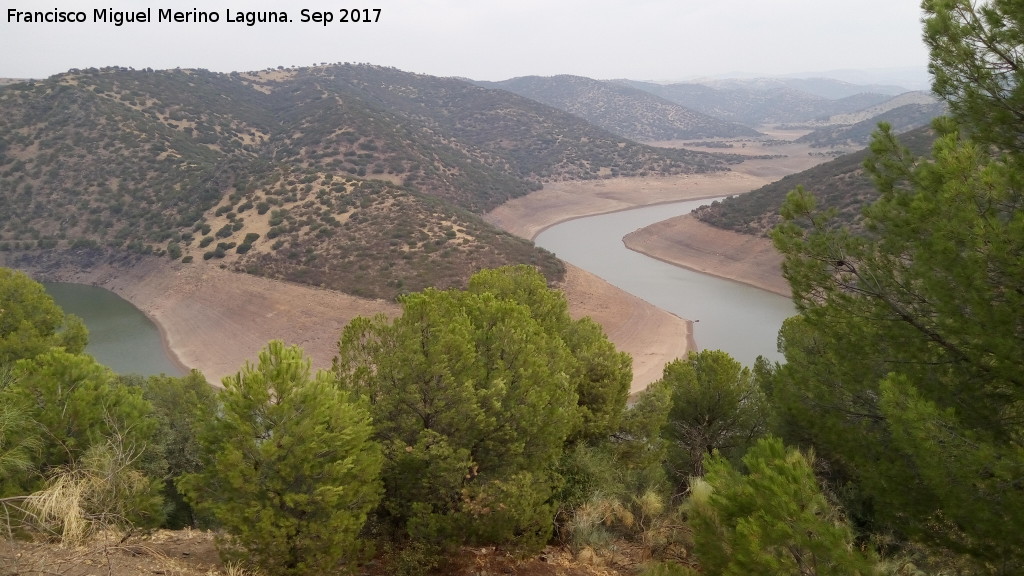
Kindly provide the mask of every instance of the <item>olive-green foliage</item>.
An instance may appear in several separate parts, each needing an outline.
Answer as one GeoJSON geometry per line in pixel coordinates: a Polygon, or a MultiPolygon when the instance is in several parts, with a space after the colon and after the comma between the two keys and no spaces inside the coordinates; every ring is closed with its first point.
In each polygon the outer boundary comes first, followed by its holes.
{"type": "Polygon", "coordinates": [[[258,365],[248,364],[238,373],[223,380],[224,388],[218,396],[218,416],[207,423],[201,435],[203,466],[200,471],[183,476],[178,485],[190,503],[217,523],[230,535],[223,552],[252,561],[268,574],[320,574],[338,569],[340,563],[354,558],[361,549],[358,535],[369,513],[380,499],[380,447],[372,438],[372,428],[366,408],[335,387],[326,372],[310,375],[310,362],[299,349],[274,340],[260,353],[258,365]]]}
{"type": "Polygon", "coordinates": [[[544,277],[534,267],[518,265],[480,271],[471,277],[468,290],[475,293],[487,293],[525,305],[547,333],[563,341],[571,356],[570,380],[577,393],[582,421],[581,428],[573,432],[572,439],[602,440],[617,428],[626,403],[632,378],[632,361],[628,354],[616,350],[599,325],[588,317],[573,321],[570,317],[564,294],[548,288],[544,277]]]}
{"type": "Polygon", "coordinates": [[[682,492],[690,477],[701,476],[703,457],[717,451],[733,461],[737,461],[750,445],[764,432],[767,411],[763,394],[753,378],[752,372],[721,350],[704,350],[699,352],[690,352],[686,359],[678,359],[665,365],[663,378],[651,387],[667,389],[670,399],[663,435],[668,444],[668,463],[673,479],[682,492]]]}
{"type": "Polygon", "coordinates": [[[42,286],[23,273],[5,268],[0,268],[0,366],[22,358],[31,358],[55,346],[64,347],[68,352],[75,353],[83,351],[87,341],[87,332],[83,323],[77,317],[65,314],[46,292],[42,286]]]}
{"type": "Polygon", "coordinates": [[[11,477],[25,472],[31,469],[33,465],[32,455],[40,446],[39,433],[29,418],[26,410],[17,405],[0,400],[0,487],[5,486],[11,477]]]}
{"type": "Polygon", "coordinates": [[[719,454],[710,455],[705,462],[705,476],[692,485],[687,508],[690,523],[693,528],[694,550],[701,567],[701,573],[710,576],[735,576],[755,574],[798,574],[808,576],[866,576],[876,573],[874,556],[860,550],[854,541],[853,532],[841,515],[822,493],[813,471],[813,458],[793,449],[786,449],[780,439],[766,438],[757,441],[743,458],[745,473],[738,470],[719,454]]]}
{"type": "Polygon", "coordinates": [[[925,0],[922,4],[925,14],[925,41],[930,50],[930,70],[933,76],[933,91],[948,104],[951,112],[973,139],[993,144],[1016,153],[1024,152],[1024,139],[1019,128],[1024,108],[1024,55],[1021,51],[1024,35],[1024,10],[1019,3],[1007,0],[976,2],[968,0],[925,0]]]}
{"type": "Polygon", "coordinates": [[[158,427],[152,417],[152,408],[137,388],[121,385],[110,370],[100,365],[91,356],[69,353],[59,348],[54,348],[33,358],[19,360],[14,366],[9,384],[0,393],[0,405],[14,406],[24,411],[37,431],[41,442],[39,450],[33,454],[33,474],[23,474],[0,479],[3,483],[2,492],[9,494],[26,494],[42,486],[43,480],[63,467],[74,466],[93,448],[114,442],[130,455],[131,466],[147,477],[152,484],[148,493],[137,494],[140,499],[129,520],[143,526],[159,524],[162,520],[162,504],[158,497],[165,466],[157,435],[158,427]]]}
{"type": "Polygon", "coordinates": [[[159,435],[167,468],[164,492],[167,508],[166,526],[172,529],[201,523],[177,489],[175,479],[185,474],[199,472],[202,464],[199,434],[204,424],[215,418],[216,410],[216,393],[200,372],[193,370],[185,377],[174,377],[163,375],[147,377],[139,382],[144,397],[152,404],[160,429],[159,435]]]}
{"type": "Polygon", "coordinates": [[[1024,560],[1011,533],[1024,528],[1024,494],[1005,488],[1024,473],[1024,453],[1019,446],[1023,431],[1015,415],[1024,400],[1022,381],[1024,350],[1024,293],[1015,288],[1024,284],[1024,201],[1016,158],[992,158],[987,148],[961,138],[947,123],[935,145],[934,162],[914,162],[887,131],[880,132],[874,145],[877,156],[871,167],[883,197],[865,212],[874,238],[857,237],[827,227],[827,219],[814,211],[812,198],[796,191],[786,204],[787,217],[812,222],[807,232],[788,222],[776,232],[776,244],[786,254],[785,269],[802,315],[784,326],[781,339],[788,363],[778,369],[771,395],[793,440],[811,441],[826,458],[842,463],[839,472],[854,477],[865,513],[879,530],[896,528],[900,533],[1019,568],[1024,560]],[[893,485],[914,486],[912,490],[891,490],[893,485]]]}
{"type": "MultiPolygon", "coordinates": [[[[417,538],[440,543],[515,543],[529,548],[544,544],[550,536],[555,507],[552,497],[560,479],[554,470],[571,433],[588,430],[581,427],[580,390],[596,383],[580,376],[579,364],[555,326],[571,326],[560,295],[550,293],[539,276],[520,269],[505,269],[475,277],[468,292],[429,290],[402,298],[403,314],[394,320],[357,318],[343,332],[334,368],[342,385],[370,399],[378,437],[386,448],[384,512],[394,526],[417,538]]],[[[595,402],[596,430],[619,418],[608,406],[595,402]]]]}
{"type": "Polygon", "coordinates": [[[776,369],[768,387],[784,432],[790,439],[811,444],[834,465],[836,481],[846,481],[852,511],[870,529],[971,558],[977,573],[1018,574],[1024,564],[1017,534],[1024,529],[1024,498],[1017,482],[1024,474],[1020,409],[1024,402],[1024,291],[1024,186],[1024,148],[1019,129],[1024,90],[1021,86],[1024,12],[1017,3],[1000,1],[930,0],[923,3],[935,91],[949,103],[953,116],[933,124],[938,136],[929,162],[911,155],[884,125],[875,137],[867,166],[881,197],[864,212],[868,236],[852,236],[815,209],[814,197],[795,190],[784,205],[785,222],[774,234],[801,316],[786,323],[780,338],[788,362],[776,369]]]}

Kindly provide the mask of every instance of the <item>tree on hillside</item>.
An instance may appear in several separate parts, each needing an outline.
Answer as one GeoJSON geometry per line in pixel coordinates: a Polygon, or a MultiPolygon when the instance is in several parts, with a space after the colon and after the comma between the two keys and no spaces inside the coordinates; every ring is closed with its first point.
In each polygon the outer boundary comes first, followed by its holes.
{"type": "Polygon", "coordinates": [[[154,418],[157,422],[167,468],[165,483],[165,499],[168,512],[165,525],[172,528],[201,524],[176,488],[175,480],[182,475],[199,472],[202,467],[202,449],[200,445],[199,436],[204,425],[216,417],[217,398],[215,390],[198,370],[192,370],[188,375],[181,377],[156,375],[145,378],[134,376],[121,376],[120,379],[129,381],[141,389],[143,397],[153,405],[154,418]]]}
{"type": "Polygon", "coordinates": [[[543,544],[550,537],[554,507],[550,499],[559,480],[552,474],[569,434],[578,426],[577,396],[569,382],[570,356],[563,342],[547,334],[526,306],[485,293],[429,290],[402,298],[403,314],[395,320],[356,318],[343,332],[334,368],[343,387],[369,399],[378,437],[385,447],[384,508],[395,526],[416,538],[437,544],[471,543],[516,543],[531,547],[543,544]]]}
{"type": "MultiPolygon", "coordinates": [[[[0,401],[0,489],[4,487],[11,479],[31,469],[33,465],[32,454],[37,451],[41,443],[38,432],[25,410],[15,404],[0,401]]],[[[1,489],[0,496],[5,495],[1,489]]]]}
{"type": "Polygon", "coordinates": [[[0,477],[0,493],[24,495],[39,489],[49,477],[65,469],[76,467],[87,455],[112,443],[117,444],[122,452],[131,454],[130,465],[151,483],[148,490],[137,492],[138,502],[126,508],[132,512],[125,520],[144,526],[156,525],[163,520],[162,502],[159,497],[161,484],[166,468],[156,424],[152,418],[152,408],[138,389],[118,384],[112,372],[88,355],[69,353],[58,347],[28,359],[15,362],[8,384],[0,389],[0,404],[23,412],[29,424],[26,435],[38,435],[40,447],[32,453],[31,472],[0,477]]]}
{"type": "Polygon", "coordinates": [[[571,384],[577,393],[581,416],[580,428],[571,435],[573,440],[595,440],[607,437],[617,427],[628,397],[632,376],[632,361],[628,354],[618,351],[608,339],[600,325],[589,318],[571,319],[565,294],[548,288],[544,276],[534,268],[526,265],[516,265],[478,272],[470,279],[468,291],[474,293],[486,293],[527,306],[533,319],[539,323],[546,333],[562,341],[568,349],[570,366],[568,374],[571,384]]]}
{"type": "Polygon", "coordinates": [[[736,461],[765,430],[766,410],[763,395],[749,370],[722,350],[704,350],[699,352],[691,352],[686,359],[678,359],[665,366],[663,378],[651,386],[667,388],[670,395],[670,402],[663,434],[669,445],[669,465],[680,494],[688,484],[689,478],[702,475],[704,457],[717,451],[736,461]]]}
{"type": "Polygon", "coordinates": [[[82,352],[87,342],[87,332],[81,320],[73,315],[65,315],[41,285],[22,272],[0,267],[0,366],[22,358],[30,358],[53,347],[62,347],[70,353],[82,352]]]}
{"type": "Polygon", "coordinates": [[[882,197],[865,211],[868,235],[852,236],[815,209],[813,196],[802,190],[792,192],[783,209],[784,223],[773,233],[801,315],[785,324],[780,338],[787,363],[776,369],[767,387],[788,439],[810,444],[833,465],[834,481],[847,481],[853,513],[872,530],[887,531],[970,555],[984,570],[1008,575],[1024,568],[1018,535],[1024,528],[1024,447],[1020,411],[1024,401],[1024,150],[1021,145],[1020,90],[1024,11],[1014,2],[925,1],[924,6],[936,91],[949,100],[954,116],[934,124],[938,135],[930,162],[911,156],[884,125],[875,137],[868,166],[882,197]]]}
{"type": "Polygon", "coordinates": [[[380,499],[380,448],[372,438],[372,426],[366,408],[335,387],[327,373],[310,374],[310,362],[299,349],[274,340],[260,353],[258,365],[248,364],[235,375],[225,378],[218,399],[218,416],[207,423],[201,435],[203,469],[181,478],[178,486],[198,512],[209,516],[231,536],[223,551],[253,562],[269,574],[322,574],[336,570],[342,561],[353,559],[360,550],[358,536],[369,513],[380,499]]]}
{"type": "Polygon", "coordinates": [[[930,70],[934,77],[933,91],[948,104],[953,115],[974,140],[995,144],[1004,149],[1019,153],[1024,152],[1024,77],[1024,54],[1021,49],[1024,32],[1024,7],[1011,0],[926,0],[921,4],[926,14],[924,38],[930,49],[930,70]]]}
{"type": "Polygon", "coordinates": [[[466,291],[427,291],[402,298],[403,315],[393,320],[357,318],[344,330],[334,367],[341,385],[368,398],[386,456],[384,510],[393,527],[433,544],[472,543],[512,543],[534,548],[549,539],[556,507],[553,498],[562,480],[555,471],[566,444],[606,438],[618,426],[631,379],[630,357],[616,351],[598,326],[588,319],[572,321],[563,295],[548,288],[542,275],[528,266],[513,266],[474,274],[466,291]]]}
{"type": "Polygon", "coordinates": [[[786,449],[780,439],[766,438],[758,441],[742,459],[744,470],[737,469],[719,454],[710,455],[705,462],[706,474],[694,483],[685,509],[694,532],[694,553],[700,563],[702,575],[717,576],[757,574],[798,574],[804,576],[868,576],[876,573],[874,556],[860,550],[854,540],[853,531],[842,516],[823,494],[814,473],[813,458],[793,449],[786,449]]]}

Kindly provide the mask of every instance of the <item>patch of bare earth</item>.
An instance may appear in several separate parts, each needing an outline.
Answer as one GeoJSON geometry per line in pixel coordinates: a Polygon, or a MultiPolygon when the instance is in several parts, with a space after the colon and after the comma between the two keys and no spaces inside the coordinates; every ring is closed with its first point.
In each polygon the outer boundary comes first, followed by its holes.
{"type": "MultiPolygon", "coordinates": [[[[134,537],[125,542],[98,539],[84,545],[71,546],[0,540],[0,576],[93,576],[102,574],[108,576],[135,576],[149,574],[172,576],[217,576],[235,574],[255,574],[249,570],[233,569],[222,562],[216,549],[214,535],[210,532],[194,530],[160,530],[150,535],[134,537]]],[[[520,576],[617,576],[634,573],[638,563],[625,556],[605,558],[585,549],[577,556],[562,547],[547,547],[541,554],[523,557],[495,547],[463,548],[438,572],[455,576],[473,576],[483,574],[514,574],[520,576]]],[[[384,558],[361,564],[353,573],[371,576],[385,576],[395,573],[384,558]]],[[[340,569],[337,574],[351,573],[340,569]]]]}
{"type": "Polygon", "coordinates": [[[662,177],[626,178],[548,183],[540,190],[508,202],[496,208],[484,217],[487,221],[509,232],[531,240],[547,227],[576,218],[619,211],[647,205],[743,193],[768,183],[765,179],[736,172],[662,177]]]}
{"type": "Polygon", "coordinates": [[[610,284],[598,277],[577,267],[567,264],[566,279],[561,287],[568,301],[571,315],[575,318],[588,316],[601,325],[609,338],[620,351],[626,352],[633,358],[633,380],[630,391],[633,395],[662,377],[664,363],[686,355],[689,350],[696,350],[690,323],[610,284]]]}
{"type": "MultiPolygon", "coordinates": [[[[770,138],[728,141],[729,147],[720,151],[751,156],[731,172],[667,177],[631,178],[551,183],[539,191],[503,204],[485,216],[488,221],[509,232],[531,240],[545,228],[571,219],[660,203],[743,194],[792,173],[805,170],[828,159],[806,145],[791,141],[807,132],[761,127],[770,138]]],[[[688,322],[622,291],[591,274],[570,266],[564,289],[575,317],[590,316],[601,324],[614,344],[634,357],[634,394],[659,378],[664,364],[697,349],[688,322]]],[[[674,265],[741,282],[788,297],[791,291],[781,272],[781,257],[768,239],[717,229],[686,215],[654,224],[625,236],[626,247],[674,265]]],[[[708,150],[691,142],[661,142],[656,145],[708,150]]]]}
{"type": "MultiPolygon", "coordinates": [[[[767,183],[767,179],[737,172],[649,178],[631,178],[547,184],[543,189],[502,205],[485,216],[488,221],[514,234],[531,239],[547,227],[575,218],[623,210],[646,205],[744,193],[767,183]]],[[[665,364],[697,348],[689,321],[667,312],[606,282],[594,275],[572,266],[567,266],[567,276],[563,288],[574,317],[590,316],[601,325],[616,348],[632,355],[634,377],[630,391],[634,394],[660,378],[665,364]]],[[[679,265],[684,263],[680,260],[669,262],[679,265]]]]}
{"type": "Polygon", "coordinates": [[[58,273],[22,268],[39,279],[97,285],[113,291],[143,311],[159,326],[169,349],[184,367],[199,369],[210,382],[217,383],[225,376],[236,373],[247,362],[255,362],[259,351],[271,340],[281,340],[290,345],[299,345],[311,359],[314,368],[330,368],[342,329],[355,316],[394,315],[400,310],[395,303],[360,298],[338,292],[228,271],[208,263],[182,264],[152,257],[130,267],[105,265],[82,269],[62,265],[58,273]]]}
{"type": "Polygon", "coordinates": [[[704,273],[741,282],[788,297],[792,294],[789,285],[781,273],[782,258],[769,239],[736,233],[716,228],[698,220],[691,214],[687,214],[656,223],[626,235],[623,239],[625,247],[671,264],[704,273]]]}

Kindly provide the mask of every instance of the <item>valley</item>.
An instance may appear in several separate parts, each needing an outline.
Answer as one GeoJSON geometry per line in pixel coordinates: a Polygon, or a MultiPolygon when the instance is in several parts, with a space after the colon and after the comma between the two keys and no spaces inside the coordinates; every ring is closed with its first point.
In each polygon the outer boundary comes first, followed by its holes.
{"type": "MultiPolygon", "coordinates": [[[[213,382],[233,372],[272,338],[301,345],[319,369],[329,367],[341,328],[354,316],[397,313],[396,295],[429,287],[459,287],[473,270],[518,262],[534,264],[567,295],[573,317],[591,316],[601,324],[617,347],[634,357],[634,391],[660,378],[661,366],[695,346],[687,322],[530,246],[529,241],[545,228],[570,219],[672,201],[741,195],[857,148],[844,142],[825,148],[801,139],[817,127],[758,123],[755,129],[686,109],[681,102],[700,107],[708,87],[688,101],[681,87],[634,86],[569,77],[480,86],[362,64],[219,75],[201,71],[84,70],[12,86],[0,93],[0,106],[8,111],[0,168],[4,206],[30,203],[0,222],[0,264],[30,271],[40,279],[94,284],[114,291],[144,311],[163,329],[168,347],[183,365],[199,369],[213,382]],[[605,131],[524,97],[541,99],[605,126],[605,131]],[[644,126],[625,135],[649,140],[641,145],[607,130],[644,126]],[[675,134],[700,134],[700,140],[662,140],[675,134]],[[69,210],[70,217],[57,221],[48,215],[69,210]],[[654,129],[666,121],[672,130],[654,129]]],[[[656,259],[784,294],[788,289],[778,272],[778,257],[767,240],[712,227],[685,216],[629,234],[626,246],[656,259]]],[[[815,114],[834,113],[848,121],[859,103],[885,111],[883,95],[837,102],[777,89],[755,110],[743,107],[751,89],[726,87],[727,118],[795,120],[781,111],[797,101],[815,114]]]]}

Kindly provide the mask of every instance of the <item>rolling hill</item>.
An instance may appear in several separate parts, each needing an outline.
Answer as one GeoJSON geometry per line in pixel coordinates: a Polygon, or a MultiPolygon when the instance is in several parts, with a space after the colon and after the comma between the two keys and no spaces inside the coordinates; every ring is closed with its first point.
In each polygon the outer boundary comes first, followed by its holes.
{"type": "MultiPolygon", "coordinates": [[[[863,167],[870,151],[864,150],[842,156],[799,173],[793,174],[743,195],[731,197],[711,205],[702,207],[694,212],[698,219],[719,228],[756,236],[766,236],[770,230],[780,222],[779,210],[789,191],[801,186],[816,194],[821,209],[832,208],[837,209],[837,220],[858,229],[861,221],[861,209],[877,197],[877,191],[863,167]]],[[[929,127],[922,127],[901,135],[900,142],[917,155],[927,155],[935,137],[929,127]]]]}
{"type": "Polygon", "coordinates": [[[755,127],[773,124],[800,124],[824,119],[838,114],[856,112],[893,98],[890,94],[858,93],[834,99],[810,93],[779,82],[734,81],[730,82],[722,81],[713,84],[685,83],[663,84],[621,80],[620,83],[649,92],[662,98],[716,118],[755,127]]]}
{"type": "Polygon", "coordinates": [[[197,70],[133,70],[118,68],[75,70],[43,80],[14,83],[0,88],[0,251],[89,250],[111,254],[146,254],[190,261],[213,260],[233,269],[384,298],[430,286],[457,286],[479,267],[524,262],[538,264],[552,279],[562,273],[556,258],[481,221],[479,214],[550,181],[637,175],[665,175],[727,170],[734,157],[644,146],[596,127],[572,115],[505,91],[488,89],[455,79],[431,77],[371,65],[333,65],[226,74],[197,70]]]}
{"type": "Polygon", "coordinates": [[[620,84],[600,81],[578,76],[561,75],[552,77],[527,76],[498,82],[476,82],[483,86],[503,89],[573,114],[609,131],[637,141],[689,140],[711,138],[755,137],[761,135],[756,130],[736,123],[724,121],[690,109],[642,90],[620,84]]]}
{"type": "Polygon", "coordinates": [[[829,147],[854,145],[865,146],[869,143],[870,137],[880,122],[888,122],[896,133],[902,133],[927,125],[935,118],[946,112],[946,107],[927,92],[909,92],[858,112],[834,116],[822,122],[825,126],[817,129],[799,138],[796,142],[804,142],[816,147],[829,147]]]}

